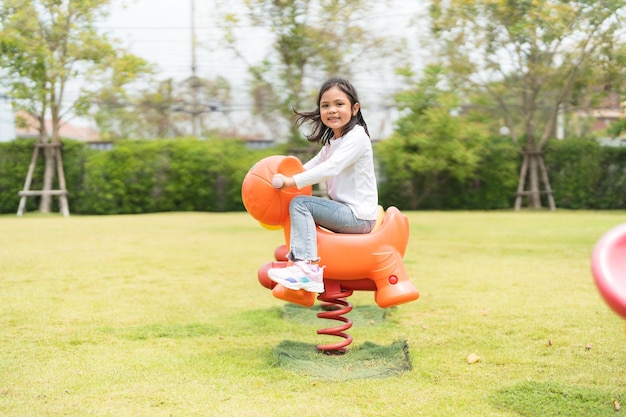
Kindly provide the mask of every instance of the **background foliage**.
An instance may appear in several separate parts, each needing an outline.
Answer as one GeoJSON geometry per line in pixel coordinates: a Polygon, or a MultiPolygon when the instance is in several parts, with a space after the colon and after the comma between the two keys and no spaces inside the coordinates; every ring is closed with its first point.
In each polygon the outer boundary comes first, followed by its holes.
{"type": "Polygon", "coordinates": [[[552,184],[558,206],[566,208],[579,209],[608,209],[625,207],[626,199],[626,148],[601,147],[594,141],[582,140],[549,141],[546,153],[547,169],[551,172],[553,180],[552,184]]]}
{"type": "MultiPolygon", "coordinates": [[[[64,141],[63,154],[66,179],[70,197],[70,208],[73,213],[86,214],[123,214],[180,211],[205,211],[218,212],[243,210],[240,193],[241,183],[247,171],[255,162],[268,154],[261,151],[249,151],[242,142],[234,140],[212,140],[179,139],[175,140],[140,141],[122,141],[109,151],[95,151],[85,145],[72,141],[64,141]]],[[[32,150],[33,140],[20,140],[0,145],[0,213],[16,212],[18,199],[17,194],[22,188],[32,150]]],[[[35,173],[31,190],[41,186],[41,170],[35,173]]],[[[36,210],[36,198],[29,198],[29,209],[36,210]]]]}
{"type": "MultiPolygon", "coordinates": [[[[285,150],[279,147],[261,151],[248,149],[242,141],[230,140],[163,139],[147,141],[121,141],[110,151],[96,151],[81,143],[69,140],[63,142],[64,169],[69,192],[71,213],[80,214],[121,214],[184,211],[199,211],[218,212],[243,210],[240,192],[243,179],[249,168],[257,161],[271,154],[285,154],[285,150]]],[[[519,160],[517,147],[508,138],[496,137],[483,140],[476,154],[475,170],[464,176],[447,175],[417,206],[409,196],[416,194],[424,181],[432,179],[432,172],[411,173],[398,162],[406,156],[406,149],[395,145],[392,139],[374,145],[378,168],[380,204],[386,207],[392,204],[402,209],[475,210],[506,209],[512,207],[518,178],[519,160]]],[[[626,149],[603,147],[591,139],[549,140],[545,153],[547,168],[552,174],[552,186],[558,207],[566,209],[626,209],[626,149]]],[[[0,213],[16,213],[19,198],[17,193],[22,189],[33,147],[33,140],[20,140],[0,144],[0,213]]],[[[39,163],[30,189],[40,189],[43,166],[39,163]]],[[[30,197],[27,209],[34,212],[37,208],[37,198],[30,197]]]]}

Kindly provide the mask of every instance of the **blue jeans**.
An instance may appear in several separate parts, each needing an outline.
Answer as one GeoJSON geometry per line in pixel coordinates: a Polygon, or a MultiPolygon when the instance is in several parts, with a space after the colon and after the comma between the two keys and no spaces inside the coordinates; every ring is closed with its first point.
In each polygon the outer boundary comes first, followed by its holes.
{"type": "Polygon", "coordinates": [[[358,234],[365,234],[370,233],[375,224],[375,220],[366,220],[358,219],[347,205],[335,201],[313,196],[296,196],[291,200],[289,208],[291,225],[290,232],[290,251],[287,257],[292,261],[304,260],[309,261],[318,261],[316,224],[324,228],[337,233],[358,234]]]}

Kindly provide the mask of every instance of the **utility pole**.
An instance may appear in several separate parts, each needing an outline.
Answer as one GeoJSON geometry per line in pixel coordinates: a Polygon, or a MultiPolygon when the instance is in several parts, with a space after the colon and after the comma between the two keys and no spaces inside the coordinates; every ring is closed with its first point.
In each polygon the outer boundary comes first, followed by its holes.
{"type": "Polygon", "coordinates": [[[192,58],[191,67],[192,74],[191,77],[192,101],[191,117],[192,125],[192,134],[194,137],[198,137],[200,132],[200,121],[199,117],[201,113],[199,106],[198,94],[199,84],[196,72],[196,41],[195,18],[195,0],[191,0],[191,60],[192,58]]]}

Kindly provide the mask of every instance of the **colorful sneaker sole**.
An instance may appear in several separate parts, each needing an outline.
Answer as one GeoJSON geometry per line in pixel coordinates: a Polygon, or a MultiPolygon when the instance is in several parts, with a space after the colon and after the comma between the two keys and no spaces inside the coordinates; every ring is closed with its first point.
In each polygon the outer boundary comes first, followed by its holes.
{"type": "Polygon", "coordinates": [[[302,284],[302,289],[303,289],[309,292],[319,293],[323,293],[324,291],[324,287],[323,283],[313,282],[314,281],[310,281],[302,284]]]}
{"type": "Polygon", "coordinates": [[[268,271],[268,276],[270,279],[278,284],[282,285],[287,288],[293,290],[298,290],[302,289],[302,284],[298,281],[292,278],[290,279],[286,279],[282,277],[276,276],[274,276],[271,271],[268,271]]]}
{"type": "Polygon", "coordinates": [[[297,291],[303,289],[309,292],[320,293],[324,293],[324,287],[323,283],[311,281],[306,276],[299,279],[291,278],[286,278],[278,276],[273,275],[271,269],[268,272],[268,277],[273,281],[289,289],[297,291]]]}

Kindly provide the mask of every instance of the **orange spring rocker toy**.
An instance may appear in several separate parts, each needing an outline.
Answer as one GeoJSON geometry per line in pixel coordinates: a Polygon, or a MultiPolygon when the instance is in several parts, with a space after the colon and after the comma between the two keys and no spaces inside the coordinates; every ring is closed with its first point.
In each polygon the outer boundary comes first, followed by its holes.
{"type": "Polygon", "coordinates": [[[289,203],[297,195],[311,195],[313,187],[276,189],[272,184],[272,177],[278,173],[291,176],[304,171],[300,160],[292,156],[271,156],[261,160],[250,169],[242,183],[242,197],[245,208],[251,216],[268,228],[283,228],[286,244],[278,246],[274,252],[275,261],[269,262],[261,266],[258,271],[259,282],[265,287],[272,290],[272,294],[278,299],[309,307],[314,305],[316,298],[324,303],[318,317],[341,321],[342,325],[335,328],[317,330],[319,334],[333,335],[346,339],[339,343],[317,346],[318,350],[324,352],[335,351],[344,352],[353,339],[344,332],[352,326],[352,322],[343,316],[352,310],[352,305],[345,300],[355,291],[373,291],[375,301],[380,308],[387,308],[417,300],[420,293],[409,280],[403,262],[409,236],[408,219],[395,207],[389,207],[385,212],[379,207],[379,217],[373,230],[368,234],[339,234],[317,227],[317,242],[320,265],[325,265],[324,278],[325,292],[319,295],[303,290],[294,291],[272,281],[267,276],[267,269],[288,266],[287,258],[290,230],[289,203]]]}

